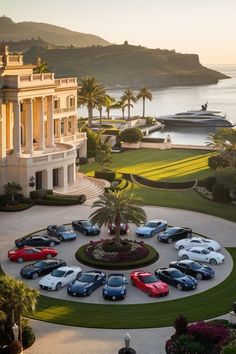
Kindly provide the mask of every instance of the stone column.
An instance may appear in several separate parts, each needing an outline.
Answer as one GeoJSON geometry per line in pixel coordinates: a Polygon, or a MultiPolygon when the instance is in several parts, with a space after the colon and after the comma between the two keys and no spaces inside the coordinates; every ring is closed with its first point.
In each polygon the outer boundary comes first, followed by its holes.
{"type": "Polygon", "coordinates": [[[27,104],[26,124],[26,145],[25,152],[32,154],[33,154],[34,149],[33,148],[33,99],[28,99],[27,104]]]}
{"type": "Polygon", "coordinates": [[[47,146],[49,147],[53,147],[54,145],[54,129],[53,112],[53,101],[52,96],[47,96],[47,146]]]}
{"type": "Polygon", "coordinates": [[[72,132],[74,135],[77,131],[77,116],[73,116],[72,119],[72,132]]]}
{"type": "Polygon", "coordinates": [[[21,153],[21,113],[20,108],[21,110],[20,103],[21,102],[15,101],[13,104],[14,118],[13,137],[13,145],[14,155],[20,155],[21,153]]]}
{"type": "Polygon", "coordinates": [[[64,135],[67,136],[68,134],[68,117],[65,117],[64,120],[64,135]]]}
{"type": "Polygon", "coordinates": [[[58,119],[57,122],[57,128],[58,138],[61,139],[61,119],[58,119]]]}
{"type": "Polygon", "coordinates": [[[44,97],[40,97],[39,100],[39,139],[38,144],[39,150],[44,150],[45,148],[45,137],[44,120],[44,97]]]}

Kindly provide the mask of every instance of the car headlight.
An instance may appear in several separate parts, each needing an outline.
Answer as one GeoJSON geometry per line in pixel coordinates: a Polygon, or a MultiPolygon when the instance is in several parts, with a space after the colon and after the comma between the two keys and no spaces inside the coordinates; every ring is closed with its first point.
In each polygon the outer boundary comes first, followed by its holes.
{"type": "Polygon", "coordinates": [[[122,296],[125,292],[125,290],[123,288],[121,291],[122,296]]]}

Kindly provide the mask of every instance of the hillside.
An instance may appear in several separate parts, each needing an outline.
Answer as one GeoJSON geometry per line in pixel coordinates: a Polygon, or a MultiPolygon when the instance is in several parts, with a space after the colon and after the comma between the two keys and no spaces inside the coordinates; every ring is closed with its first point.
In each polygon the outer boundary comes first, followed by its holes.
{"type": "Polygon", "coordinates": [[[3,16],[0,19],[0,41],[17,41],[34,38],[40,38],[46,42],[50,43],[57,46],[68,46],[72,44],[78,47],[88,46],[95,45],[100,45],[105,46],[110,44],[109,42],[96,35],[82,33],[69,30],[68,29],[53,25],[44,23],[28,22],[21,22],[17,23],[13,22],[10,18],[3,16]]]}
{"type": "Polygon", "coordinates": [[[198,55],[194,54],[183,54],[172,51],[157,49],[149,49],[144,47],[125,44],[123,45],[97,46],[82,48],[64,48],[48,49],[40,46],[34,46],[25,53],[25,62],[30,63],[35,62],[38,55],[48,63],[49,69],[57,74],[57,76],[76,76],[80,78],[84,76],[94,76],[107,87],[112,88],[126,88],[124,87],[139,88],[144,85],[153,88],[180,85],[194,85],[213,84],[218,82],[218,80],[228,78],[226,75],[202,66],[199,61],[198,55]]]}

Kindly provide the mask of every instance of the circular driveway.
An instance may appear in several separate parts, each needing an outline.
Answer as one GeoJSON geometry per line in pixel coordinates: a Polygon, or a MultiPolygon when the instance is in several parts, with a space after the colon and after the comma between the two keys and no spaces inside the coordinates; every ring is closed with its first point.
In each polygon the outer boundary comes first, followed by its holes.
{"type": "MultiPolygon", "coordinates": [[[[62,354],[77,353],[79,348],[80,354],[116,354],[123,345],[123,336],[127,330],[110,330],[86,329],[74,327],[69,327],[46,323],[38,321],[31,321],[36,332],[37,340],[33,347],[25,351],[29,354],[40,354],[43,352],[47,354],[55,353],[62,354]]],[[[23,212],[17,213],[4,213],[0,212],[0,256],[2,260],[6,259],[6,250],[14,246],[15,239],[38,229],[42,229],[45,225],[52,224],[70,223],[74,219],[87,218],[91,212],[91,207],[88,205],[79,206],[63,207],[54,207],[36,206],[23,212]]],[[[170,225],[190,226],[194,231],[208,236],[220,242],[223,247],[236,247],[236,227],[235,223],[205,214],[175,209],[159,207],[145,207],[149,219],[161,218],[166,219],[170,225]]],[[[155,329],[128,330],[132,336],[131,345],[137,350],[137,354],[152,354],[165,353],[164,348],[164,342],[174,330],[170,328],[155,329]]],[[[220,270],[224,268],[224,264],[216,267],[216,279],[220,270]]],[[[147,300],[146,295],[141,293],[138,289],[134,289],[137,294],[147,300]]],[[[169,250],[174,246],[162,244],[162,247],[169,250]]],[[[181,296],[184,294],[190,295],[196,292],[190,292],[186,293],[180,292],[181,296]]],[[[66,247],[71,244],[63,244],[62,247],[66,247]]],[[[148,301],[160,301],[148,298],[148,301]]],[[[149,267],[154,270],[155,265],[149,267]]],[[[203,282],[200,283],[209,283],[209,281],[203,282]]]]}

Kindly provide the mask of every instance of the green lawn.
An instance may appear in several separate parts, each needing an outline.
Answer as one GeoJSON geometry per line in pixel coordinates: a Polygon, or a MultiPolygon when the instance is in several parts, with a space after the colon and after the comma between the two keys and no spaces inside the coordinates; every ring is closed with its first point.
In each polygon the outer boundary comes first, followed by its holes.
{"type": "Polygon", "coordinates": [[[104,305],[90,304],[54,299],[50,297],[40,296],[37,312],[33,315],[34,319],[75,326],[102,328],[144,328],[172,326],[175,319],[179,314],[184,314],[190,322],[213,318],[229,312],[235,299],[236,287],[236,248],[228,248],[234,262],[234,267],[230,275],[220,284],[204,292],[184,298],[180,299],[148,304],[128,305],[104,305]]]}
{"type": "MultiPolygon", "coordinates": [[[[213,174],[208,167],[208,157],[215,153],[213,152],[196,150],[182,150],[178,149],[168,150],[146,149],[140,149],[138,150],[132,150],[121,153],[112,154],[113,162],[111,168],[118,172],[129,173],[140,175],[152,180],[175,181],[187,181],[197,179],[195,178],[201,179],[213,174]]],[[[87,164],[80,167],[81,172],[93,175],[94,170],[99,169],[99,165],[95,163],[93,164],[87,164]]]]}

